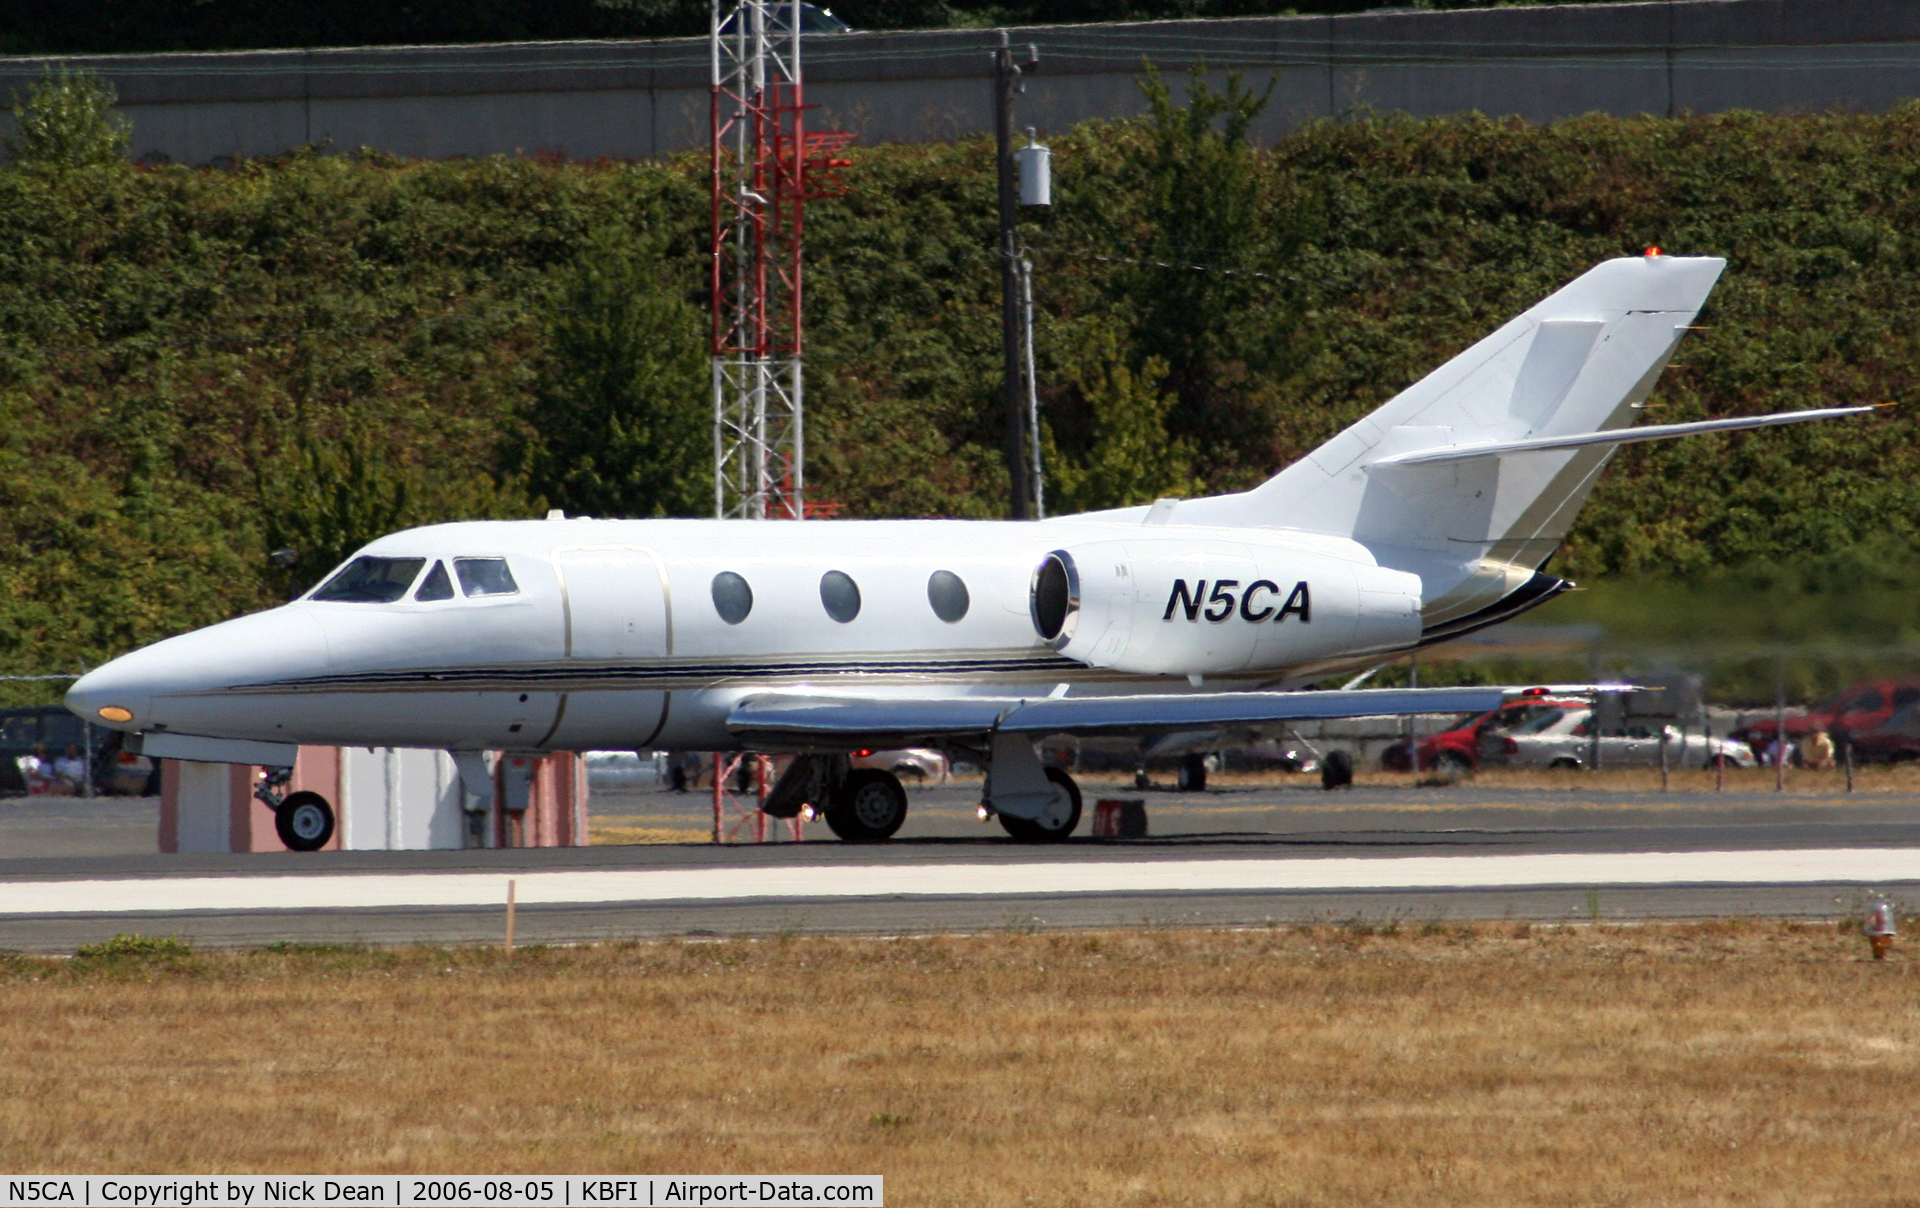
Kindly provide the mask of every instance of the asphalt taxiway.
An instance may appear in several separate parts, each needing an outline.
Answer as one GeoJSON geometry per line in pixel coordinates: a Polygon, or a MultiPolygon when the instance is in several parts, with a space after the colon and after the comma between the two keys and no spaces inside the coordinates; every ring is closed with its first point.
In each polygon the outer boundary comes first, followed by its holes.
{"type": "MultiPolygon", "coordinates": [[[[175,935],[200,944],[481,942],[503,938],[508,880],[515,882],[517,937],[523,942],[811,932],[878,933],[1147,925],[1259,925],[1301,921],[1555,920],[1744,916],[1828,917],[1855,912],[1873,895],[1920,903],[1920,801],[1910,797],[1594,793],[1394,788],[1327,794],[1272,787],[1147,795],[1153,837],[1137,840],[1080,839],[1052,847],[1017,846],[972,816],[978,788],[964,785],[920,790],[908,827],[894,843],[862,847],[808,839],[748,846],[692,842],[545,850],[164,856],[149,854],[151,803],[37,803],[28,811],[0,807],[0,949],[63,951],[122,932],[175,935]]],[[[607,829],[697,839],[711,823],[711,807],[702,796],[637,791],[598,798],[595,819],[607,829]]],[[[1134,794],[1121,788],[1093,785],[1088,800],[1134,794]]]]}

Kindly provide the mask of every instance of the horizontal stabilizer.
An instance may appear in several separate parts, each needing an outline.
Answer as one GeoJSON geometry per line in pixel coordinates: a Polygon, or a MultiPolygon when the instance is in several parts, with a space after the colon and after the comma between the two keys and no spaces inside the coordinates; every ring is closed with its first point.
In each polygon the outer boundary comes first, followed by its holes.
{"type": "Polygon", "coordinates": [[[982,736],[993,732],[1145,735],[1175,730],[1262,725],[1300,720],[1482,711],[1498,707],[1514,689],[1493,687],[1329,691],[1201,693],[1020,699],[967,697],[923,699],[855,698],[768,694],[745,699],[728,715],[728,729],[747,742],[786,746],[913,745],[913,740],[982,736]]]}
{"type": "Polygon", "coordinates": [[[1756,429],[1861,414],[1878,409],[1873,405],[1863,405],[1640,427],[1497,442],[1485,442],[1431,448],[1387,455],[1369,462],[1367,468],[1427,465],[1465,461],[1477,458],[1646,442],[1717,432],[1756,429]]]}

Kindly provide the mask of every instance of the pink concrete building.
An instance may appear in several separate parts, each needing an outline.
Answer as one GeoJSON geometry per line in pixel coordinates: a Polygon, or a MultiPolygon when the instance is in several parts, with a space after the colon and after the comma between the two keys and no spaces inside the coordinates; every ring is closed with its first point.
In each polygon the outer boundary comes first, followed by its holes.
{"type": "MultiPolygon", "coordinates": [[[[332,806],[336,828],[322,850],[390,850],[444,848],[581,846],[587,843],[587,778],[583,759],[569,752],[542,756],[504,755],[490,760],[493,783],[472,811],[458,770],[446,752],[395,748],[347,748],[302,746],[285,793],[316,792],[332,806]]],[[[253,794],[263,770],[250,766],[191,762],[163,759],[158,848],[164,852],[285,851],[271,810],[253,794]]]]}

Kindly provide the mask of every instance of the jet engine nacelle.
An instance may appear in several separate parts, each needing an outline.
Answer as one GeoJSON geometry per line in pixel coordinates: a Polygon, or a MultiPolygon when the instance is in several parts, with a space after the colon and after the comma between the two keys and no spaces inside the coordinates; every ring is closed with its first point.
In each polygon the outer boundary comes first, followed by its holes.
{"type": "Polygon", "coordinates": [[[1089,543],[1051,552],[1033,572],[1029,609],[1037,632],[1056,651],[1091,666],[1144,674],[1221,674],[1279,669],[1326,658],[1412,647],[1421,636],[1420,577],[1327,553],[1223,540],[1200,541],[1156,538],[1089,543]]]}

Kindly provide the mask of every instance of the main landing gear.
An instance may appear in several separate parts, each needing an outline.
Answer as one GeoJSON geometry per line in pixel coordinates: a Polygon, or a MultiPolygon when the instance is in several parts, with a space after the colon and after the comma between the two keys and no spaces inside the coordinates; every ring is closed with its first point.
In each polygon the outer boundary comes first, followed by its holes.
{"type": "Polygon", "coordinates": [[[1015,841],[1035,843],[1060,841],[1071,835],[1080,821],[1082,810],[1082,799],[1080,791],[1070,775],[1060,768],[1045,768],[1045,774],[1053,791],[1051,799],[1043,805],[1037,816],[1024,818],[1001,812],[997,814],[1000,825],[1015,841]]]}
{"type": "MultiPolygon", "coordinates": [[[[853,768],[845,755],[798,755],[775,782],[761,807],[771,818],[793,818],[809,805],[820,811],[830,830],[843,841],[868,843],[888,840],[902,828],[908,808],[907,794],[895,773],[879,768],[853,768]]],[[[1011,839],[1031,843],[1057,842],[1071,836],[1082,818],[1082,794],[1069,773],[1043,766],[1030,740],[1021,735],[994,735],[987,753],[988,775],[982,803],[983,817],[995,816],[1011,839]]]]}
{"type": "Polygon", "coordinates": [[[995,733],[990,744],[987,782],[983,807],[997,816],[1003,828],[1015,841],[1035,843],[1061,841],[1071,835],[1081,819],[1082,795],[1070,775],[1058,768],[1043,767],[1031,741],[1026,736],[995,733]]]}
{"type": "Polygon", "coordinates": [[[876,842],[890,839],[903,825],[908,807],[907,795],[897,775],[883,769],[851,768],[845,755],[811,755],[796,756],[772,787],[761,807],[769,816],[786,820],[797,816],[809,805],[818,810],[836,837],[849,842],[876,842]]]}
{"type": "Polygon", "coordinates": [[[853,769],[831,793],[825,813],[825,821],[836,836],[849,842],[874,842],[889,839],[902,827],[907,811],[907,796],[899,779],[892,772],[880,769],[853,769]]]}

